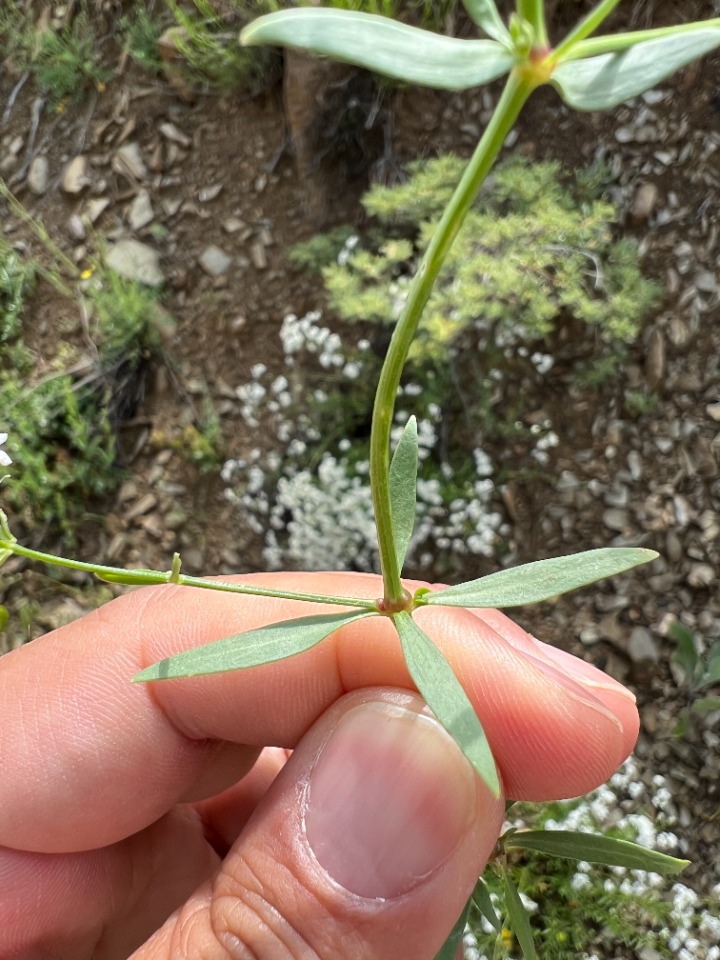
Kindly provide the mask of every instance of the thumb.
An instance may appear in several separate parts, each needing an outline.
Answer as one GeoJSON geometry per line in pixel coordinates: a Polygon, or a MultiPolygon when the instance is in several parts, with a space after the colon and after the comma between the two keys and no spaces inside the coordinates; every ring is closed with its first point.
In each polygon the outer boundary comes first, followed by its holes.
{"type": "Polygon", "coordinates": [[[137,960],[175,960],[200,956],[208,960],[381,960],[409,957],[433,960],[460,913],[496,841],[503,819],[504,801],[493,798],[452,739],[428,711],[418,695],[387,689],[364,690],[349,694],[327,711],[303,738],[227,856],[217,875],[196,893],[133,958],[137,960]]]}

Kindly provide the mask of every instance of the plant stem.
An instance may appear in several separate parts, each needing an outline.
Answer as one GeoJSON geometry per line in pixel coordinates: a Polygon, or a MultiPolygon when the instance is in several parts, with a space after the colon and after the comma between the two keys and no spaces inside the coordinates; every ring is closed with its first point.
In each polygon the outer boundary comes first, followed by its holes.
{"type": "Polygon", "coordinates": [[[602,0],[599,4],[582,20],[576,26],[553,51],[550,58],[553,64],[561,61],[566,53],[579,42],[593,33],[612,12],[621,0],[602,0]]]}
{"type": "MultiPolygon", "coordinates": [[[[719,29],[720,25],[720,18],[713,19],[679,25],[591,38],[583,41],[574,46],[563,59],[564,62],[610,53],[621,52],[643,42],[696,31],[703,28],[719,29]]],[[[552,59],[555,60],[557,50],[552,53],[552,59]]]]}
{"type": "Polygon", "coordinates": [[[534,33],[535,37],[534,42],[535,46],[547,47],[548,43],[548,37],[545,16],[545,0],[518,0],[517,5],[517,10],[518,14],[530,23],[534,29],[534,33]]]}
{"type": "Polygon", "coordinates": [[[319,595],[277,590],[266,587],[256,587],[184,575],[177,572],[176,565],[169,571],[164,572],[149,570],[127,570],[63,558],[24,547],[10,540],[0,540],[0,551],[5,549],[19,556],[51,565],[87,572],[107,582],[131,585],[148,585],[174,583],[218,591],[336,605],[355,607],[376,611],[377,607],[376,601],[362,598],[319,595]]]}
{"type": "Polygon", "coordinates": [[[492,166],[530,93],[542,80],[524,65],[511,72],[499,102],[454,194],[445,210],[410,286],[407,300],[393,334],[379,379],[373,412],[370,445],[370,477],[384,586],[384,599],[389,603],[400,603],[404,597],[393,538],[392,512],[388,479],[390,438],[396,397],[403,368],[423,311],[448,252],[483,182],[492,166]]]}

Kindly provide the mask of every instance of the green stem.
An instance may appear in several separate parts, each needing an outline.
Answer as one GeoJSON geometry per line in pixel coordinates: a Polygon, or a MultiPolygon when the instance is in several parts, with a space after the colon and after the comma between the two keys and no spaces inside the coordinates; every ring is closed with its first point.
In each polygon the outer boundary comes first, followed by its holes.
{"type": "Polygon", "coordinates": [[[554,64],[566,59],[566,55],[576,44],[593,33],[612,12],[621,0],[602,0],[565,38],[555,49],[551,55],[550,61],[554,64]]]}
{"type": "MultiPolygon", "coordinates": [[[[709,20],[689,23],[685,24],[605,36],[594,38],[580,42],[570,50],[568,54],[562,58],[563,62],[610,53],[621,52],[642,42],[696,31],[705,27],[717,30],[720,26],[720,18],[714,18],[709,20]]],[[[551,59],[555,60],[558,51],[554,51],[551,59]]]]}
{"type": "Polygon", "coordinates": [[[370,442],[370,476],[384,586],[384,599],[389,603],[400,603],[404,597],[393,537],[393,527],[388,475],[390,439],[396,397],[403,368],[423,311],[448,252],[481,186],[493,164],[529,95],[541,80],[520,66],[511,72],[500,100],[453,196],[444,212],[412,282],[404,308],[393,334],[381,373],[374,404],[370,442]]]}
{"type": "Polygon", "coordinates": [[[174,583],[217,591],[301,601],[355,607],[377,611],[377,601],[360,598],[309,594],[236,584],[183,575],[178,572],[176,562],[170,571],[165,572],[149,570],[128,570],[57,557],[51,554],[26,548],[11,540],[0,540],[0,550],[7,550],[19,556],[51,565],[58,566],[90,573],[104,581],[129,585],[148,585],[174,583]]]}
{"type": "Polygon", "coordinates": [[[545,0],[517,0],[517,14],[531,24],[534,30],[534,46],[547,47],[548,43],[548,36],[545,18],[545,0]]]}

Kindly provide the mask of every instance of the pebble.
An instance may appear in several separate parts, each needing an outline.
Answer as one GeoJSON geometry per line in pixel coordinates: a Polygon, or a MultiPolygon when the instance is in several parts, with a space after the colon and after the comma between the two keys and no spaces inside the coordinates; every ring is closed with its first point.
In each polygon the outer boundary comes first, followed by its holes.
{"type": "Polygon", "coordinates": [[[95,224],[101,215],[110,204],[109,198],[103,197],[99,198],[95,198],[88,201],[85,208],[85,215],[91,224],[95,224]]]}
{"type": "Polygon", "coordinates": [[[107,265],[128,279],[142,283],[148,286],[160,286],[164,280],[164,276],[160,266],[160,260],[158,252],[152,247],[132,239],[119,240],[110,251],[106,259],[107,265]]]}
{"type": "Polygon", "coordinates": [[[28,171],[27,184],[31,192],[37,196],[43,195],[46,191],[48,187],[49,175],[49,163],[45,156],[39,155],[34,158],[31,163],[28,171]]]}
{"type": "Polygon", "coordinates": [[[687,583],[692,587],[696,589],[702,589],[707,587],[716,582],[716,574],[714,569],[711,565],[704,563],[692,563],[687,575],[687,583]]]}
{"type": "Polygon", "coordinates": [[[603,522],[608,529],[617,532],[623,532],[627,524],[627,511],[617,508],[611,508],[603,511],[603,522]]]}
{"type": "Polygon", "coordinates": [[[709,417],[716,422],[720,423],[720,402],[715,402],[708,405],[704,408],[709,417]]]}
{"type": "Polygon", "coordinates": [[[640,185],[637,190],[634,198],[630,213],[631,219],[636,223],[642,223],[648,221],[655,209],[659,196],[659,192],[658,187],[653,183],[647,182],[640,185]]]}
{"type": "Polygon", "coordinates": [[[181,131],[173,124],[169,122],[165,122],[159,126],[160,132],[165,138],[186,148],[190,146],[192,142],[190,138],[181,131]]]}
{"type": "Polygon", "coordinates": [[[78,155],[69,161],[65,167],[62,176],[61,184],[64,192],[74,195],[79,194],[83,189],[89,185],[90,181],[87,175],[87,157],[84,155],[78,155]]]}
{"type": "Polygon", "coordinates": [[[145,179],[148,174],[148,170],[142,156],[140,148],[138,143],[133,141],[122,145],[117,151],[112,161],[112,168],[116,172],[126,176],[129,174],[133,179],[140,180],[145,179]]]}
{"type": "Polygon", "coordinates": [[[251,244],[250,253],[253,264],[257,270],[265,270],[268,264],[264,245],[259,242],[251,244]]]}
{"type": "Polygon", "coordinates": [[[713,293],[717,288],[717,280],[715,272],[703,271],[695,277],[695,285],[698,290],[704,293],[713,293]]]}
{"type": "Polygon", "coordinates": [[[202,573],[204,564],[204,556],[202,551],[196,547],[190,547],[183,551],[181,555],[182,565],[182,569],[192,574],[198,574],[202,573]]]}
{"type": "Polygon", "coordinates": [[[133,506],[129,507],[125,514],[125,519],[128,524],[134,520],[142,516],[152,510],[157,506],[157,497],[152,493],[147,493],[137,500],[133,506]]]}
{"type": "Polygon", "coordinates": [[[139,230],[154,220],[154,213],[151,202],[149,193],[145,188],[138,192],[131,205],[128,214],[128,222],[130,226],[134,231],[139,230]]]}
{"type": "Polygon", "coordinates": [[[627,647],[627,654],[634,663],[647,662],[657,663],[660,658],[658,647],[650,631],[646,627],[636,626],[631,632],[627,647]]]}
{"type": "Polygon", "coordinates": [[[85,240],[87,231],[84,220],[78,214],[73,214],[68,221],[67,227],[69,236],[76,242],[80,242],[85,240]]]}
{"type": "Polygon", "coordinates": [[[217,183],[201,189],[198,194],[198,200],[203,203],[208,202],[214,199],[219,195],[223,188],[223,183],[217,183]]]}
{"type": "Polygon", "coordinates": [[[220,248],[214,245],[209,245],[202,253],[199,258],[200,267],[210,276],[217,277],[227,273],[234,259],[220,248]]]}

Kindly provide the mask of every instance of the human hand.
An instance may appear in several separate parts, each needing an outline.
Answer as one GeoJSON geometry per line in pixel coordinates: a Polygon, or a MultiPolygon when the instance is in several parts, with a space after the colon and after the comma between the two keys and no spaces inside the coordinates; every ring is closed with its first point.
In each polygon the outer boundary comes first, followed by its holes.
{"type": "MultiPolygon", "coordinates": [[[[0,960],[121,960],[248,960],[432,960],[459,914],[496,842],[503,820],[505,798],[494,799],[413,690],[394,630],[381,617],[352,624],[301,656],[245,671],[144,685],[129,683],[136,671],[174,652],[292,616],[319,612],[296,602],[167,586],[138,590],[0,659],[0,960]]],[[[632,750],[639,722],[632,694],[596,669],[532,638],[499,612],[424,607],[415,616],[453,665],[485,727],[508,798],[542,800],[578,795],[602,783],[632,750]]],[[[383,591],[378,577],[357,574],[276,574],[242,578],[277,588],[375,597],[383,591]]]]}

